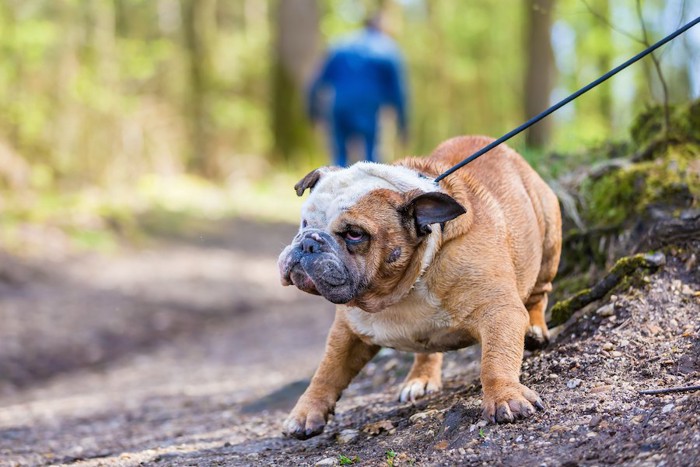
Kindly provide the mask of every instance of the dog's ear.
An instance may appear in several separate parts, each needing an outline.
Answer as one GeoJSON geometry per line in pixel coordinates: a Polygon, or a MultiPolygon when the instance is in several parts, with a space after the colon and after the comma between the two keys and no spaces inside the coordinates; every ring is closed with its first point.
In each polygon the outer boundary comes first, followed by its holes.
{"type": "Polygon", "coordinates": [[[418,237],[431,233],[430,225],[433,224],[446,222],[466,213],[466,209],[450,196],[440,192],[430,192],[419,194],[413,197],[399,209],[405,216],[409,216],[413,219],[418,237]]]}
{"type": "Polygon", "coordinates": [[[340,167],[332,166],[327,167],[322,167],[314,170],[310,172],[305,176],[298,182],[294,186],[297,196],[301,197],[307,188],[308,189],[313,190],[314,187],[321,178],[323,174],[336,170],[340,170],[340,167]]]}

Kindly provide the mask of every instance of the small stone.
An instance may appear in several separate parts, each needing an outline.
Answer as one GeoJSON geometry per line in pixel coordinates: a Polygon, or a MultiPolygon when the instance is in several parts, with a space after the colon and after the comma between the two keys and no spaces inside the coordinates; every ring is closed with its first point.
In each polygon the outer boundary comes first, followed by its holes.
{"type": "Polygon", "coordinates": [[[383,369],[384,372],[388,372],[392,371],[398,367],[399,363],[398,359],[394,358],[393,358],[389,360],[384,364],[383,369]]]}
{"type": "Polygon", "coordinates": [[[582,380],[578,379],[574,378],[576,379],[570,379],[566,384],[567,388],[572,389],[577,388],[582,382],[582,380]]]}
{"type": "Polygon", "coordinates": [[[597,436],[597,433],[593,432],[588,432],[586,436],[589,438],[592,438],[597,436]]]}
{"type": "Polygon", "coordinates": [[[614,305],[612,303],[604,305],[596,310],[596,314],[597,314],[602,317],[609,317],[613,315],[614,315],[614,305]]]}
{"type": "Polygon", "coordinates": [[[329,457],[319,461],[314,464],[315,467],[334,466],[339,464],[338,460],[334,457],[329,457]]]}
{"type": "Polygon", "coordinates": [[[662,413],[665,414],[670,412],[674,409],[674,405],[673,403],[669,403],[662,408],[662,413]]]}
{"type": "Polygon", "coordinates": [[[553,373],[548,375],[548,379],[554,380],[559,378],[559,375],[553,373]]]}
{"type": "Polygon", "coordinates": [[[359,431],[354,429],[343,429],[337,436],[337,442],[340,444],[347,444],[352,442],[357,439],[359,435],[359,431]]]}
{"type": "Polygon", "coordinates": [[[629,345],[629,340],[625,339],[624,339],[620,341],[619,346],[622,347],[627,347],[625,346],[629,345]]]}
{"type": "Polygon", "coordinates": [[[614,349],[614,345],[612,343],[608,342],[605,342],[607,343],[603,344],[602,349],[606,351],[610,351],[614,349]]]}
{"type": "Polygon", "coordinates": [[[464,448],[460,447],[459,449],[458,447],[458,453],[463,456],[466,455],[466,450],[464,448]]]}
{"type": "Polygon", "coordinates": [[[611,354],[612,357],[617,358],[623,357],[622,356],[623,354],[621,352],[617,351],[612,351],[611,354]]]}
{"type": "Polygon", "coordinates": [[[433,417],[440,412],[438,411],[433,409],[425,411],[416,413],[409,418],[409,421],[414,424],[421,421],[424,421],[433,417]]]}
{"type": "Polygon", "coordinates": [[[589,392],[593,394],[606,392],[610,391],[613,387],[612,385],[602,385],[591,389],[589,392]]]}
{"type": "Polygon", "coordinates": [[[482,428],[487,426],[488,422],[484,420],[480,420],[480,421],[476,423],[476,425],[478,428],[482,428]]]}
{"type": "Polygon", "coordinates": [[[603,419],[603,417],[599,415],[593,415],[590,420],[588,426],[591,428],[593,428],[599,425],[603,419]]]}
{"type": "Polygon", "coordinates": [[[515,441],[517,443],[521,443],[523,440],[523,436],[521,435],[517,437],[515,441]]]}
{"type": "Polygon", "coordinates": [[[691,287],[684,283],[681,289],[681,293],[684,295],[691,296],[695,294],[695,292],[691,287]]]}
{"type": "Polygon", "coordinates": [[[554,425],[552,426],[551,426],[549,431],[552,433],[563,432],[569,431],[571,430],[567,427],[563,425],[554,425]]]}

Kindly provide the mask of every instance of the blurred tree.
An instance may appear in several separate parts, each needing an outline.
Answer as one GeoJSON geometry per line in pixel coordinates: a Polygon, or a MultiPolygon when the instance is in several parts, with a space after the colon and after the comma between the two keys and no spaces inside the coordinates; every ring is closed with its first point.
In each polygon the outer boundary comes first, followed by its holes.
{"type": "Polygon", "coordinates": [[[212,56],[211,49],[213,41],[217,34],[216,14],[217,0],[183,0],[183,10],[184,28],[188,58],[190,84],[187,108],[190,136],[192,141],[188,165],[197,173],[212,178],[216,178],[220,175],[219,166],[214,149],[211,143],[213,138],[212,131],[210,98],[209,94],[212,86],[212,56]]]}
{"type": "Polygon", "coordinates": [[[293,158],[301,156],[303,152],[311,152],[313,148],[313,132],[305,117],[304,106],[304,96],[309,77],[317,57],[320,39],[319,28],[319,10],[316,0],[278,0],[275,19],[276,33],[273,58],[274,62],[272,73],[272,127],[274,139],[274,154],[286,162],[290,162],[293,158]]]}
{"type": "MultiPolygon", "coordinates": [[[[551,39],[551,31],[554,9],[554,0],[526,0],[526,65],[524,91],[524,107],[526,118],[530,118],[543,111],[549,106],[551,93],[555,79],[555,70],[551,39]]],[[[552,125],[552,119],[545,119],[527,130],[526,135],[526,143],[530,146],[536,148],[543,148],[550,140],[552,125]]]]}
{"type": "MultiPolygon", "coordinates": [[[[366,15],[384,7],[390,33],[401,46],[406,59],[411,97],[411,144],[406,152],[423,155],[444,139],[463,133],[502,134],[522,122],[524,106],[529,116],[544,108],[552,95],[569,93],[640,50],[642,37],[635,0],[505,0],[496,3],[490,0],[295,0],[96,0],[90,1],[0,0],[0,152],[23,167],[20,178],[0,170],[7,186],[11,177],[37,189],[131,182],[142,174],[190,172],[212,178],[234,180],[234,176],[263,173],[271,162],[287,161],[286,167],[304,166],[326,158],[322,146],[316,143],[302,109],[302,94],[322,43],[358,28],[366,15]],[[557,79],[542,71],[551,65],[550,46],[556,51],[557,79]],[[551,28],[555,43],[548,44],[551,28]],[[536,37],[520,46],[530,34],[536,37]]],[[[593,141],[602,141],[629,125],[630,118],[646,103],[662,99],[661,87],[652,64],[647,59],[549,118],[551,146],[569,152],[593,141]]],[[[672,104],[698,95],[700,79],[696,58],[700,46],[696,35],[689,34],[658,52],[672,104]]],[[[642,4],[649,41],[653,41],[699,13],[700,3],[683,0],[646,0],[642,4]]]]}

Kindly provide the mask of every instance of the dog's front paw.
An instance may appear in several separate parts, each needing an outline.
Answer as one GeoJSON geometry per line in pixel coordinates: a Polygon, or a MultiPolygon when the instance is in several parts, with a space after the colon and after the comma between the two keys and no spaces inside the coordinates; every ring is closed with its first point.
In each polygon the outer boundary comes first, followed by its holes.
{"type": "Polygon", "coordinates": [[[494,423],[509,423],[522,418],[527,418],[535,413],[535,408],[538,410],[544,410],[544,406],[541,399],[536,393],[520,383],[505,382],[495,384],[489,389],[484,388],[484,397],[482,405],[482,417],[487,421],[494,423]]]}
{"type": "Polygon", "coordinates": [[[440,390],[442,386],[440,380],[424,376],[407,379],[400,388],[399,399],[400,402],[414,402],[418,399],[428,394],[436,392],[440,390]]]}
{"type": "Polygon", "coordinates": [[[303,440],[319,435],[323,432],[331,410],[327,409],[323,404],[316,404],[312,402],[305,402],[299,401],[283,424],[283,433],[288,436],[303,440]]]}

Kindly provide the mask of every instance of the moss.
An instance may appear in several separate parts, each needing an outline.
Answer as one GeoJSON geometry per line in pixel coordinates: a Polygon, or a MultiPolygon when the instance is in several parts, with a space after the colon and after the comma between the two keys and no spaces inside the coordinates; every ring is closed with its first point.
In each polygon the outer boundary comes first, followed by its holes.
{"type": "Polygon", "coordinates": [[[611,172],[595,180],[587,179],[582,186],[582,192],[586,205],[584,216],[590,225],[597,228],[622,224],[628,219],[645,215],[650,206],[663,206],[671,210],[689,207],[700,198],[700,168],[697,162],[700,158],[700,145],[694,143],[670,144],[662,156],[656,159],[637,163],[611,172]]]}
{"type": "Polygon", "coordinates": [[[581,298],[590,295],[592,289],[588,288],[580,291],[568,299],[558,302],[552,307],[551,314],[551,320],[550,325],[556,326],[565,322],[580,308],[579,304],[581,298]]]}
{"type": "Polygon", "coordinates": [[[571,273],[557,278],[554,286],[554,290],[549,294],[550,303],[556,303],[563,300],[564,298],[569,297],[581,290],[589,286],[593,280],[590,273],[585,272],[583,273],[571,273]]]}
{"type": "Polygon", "coordinates": [[[661,106],[648,106],[637,115],[630,128],[630,135],[633,142],[636,147],[641,147],[645,146],[655,139],[660,136],[663,130],[664,121],[664,114],[661,106]]]}
{"type": "Polygon", "coordinates": [[[664,123],[664,113],[662,105],[649,106],[637,115],[630,128],[630,135],[633,143],[637,148],[642,149],[651,144],[658,142],[660,138],[668,138],[668,142],[700,142],[700,100],[696,100],[683,105],[670,106],[670,121],[667,135],[663,133],[664,123]]]}

